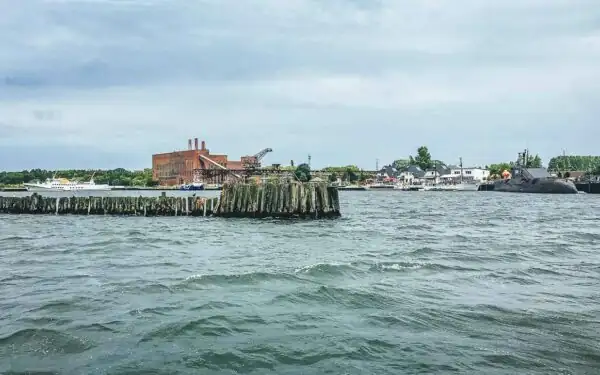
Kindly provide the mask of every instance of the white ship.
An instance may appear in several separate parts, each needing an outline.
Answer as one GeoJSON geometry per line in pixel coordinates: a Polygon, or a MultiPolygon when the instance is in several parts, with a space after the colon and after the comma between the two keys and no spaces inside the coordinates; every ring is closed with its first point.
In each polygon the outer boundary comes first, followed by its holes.
{"type": "Polygon", "coordinates": [[[89,182],[70,181],[64,178],[56,178],[48,179],[42,183],[25,183],[24,185],[28,191],[100,191],[111,190],[110,184],[96,184],[92,177],[89,182]]]}

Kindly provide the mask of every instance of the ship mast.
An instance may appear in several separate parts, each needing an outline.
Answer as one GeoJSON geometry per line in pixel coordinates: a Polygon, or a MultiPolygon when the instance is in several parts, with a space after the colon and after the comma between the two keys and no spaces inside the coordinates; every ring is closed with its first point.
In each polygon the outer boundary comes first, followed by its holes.
{"type": "Polygon", "coordinates": [[[462,185],[463,182],[463,166],[462,157],[459,158],[460,162],[460,181],[462,185]]]}

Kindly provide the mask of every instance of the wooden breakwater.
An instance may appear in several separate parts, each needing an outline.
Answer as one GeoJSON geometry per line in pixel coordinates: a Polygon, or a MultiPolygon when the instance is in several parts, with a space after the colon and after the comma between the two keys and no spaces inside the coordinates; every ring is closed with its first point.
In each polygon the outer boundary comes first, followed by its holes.
{"type": "Polygon", "coordinates": [[[264,184],[244,183],[223,184],[218,207],[213,215],[223,217],[242,217],[263,218],[267,217],[280,218],[291,218],[295,217],[316,219],[325,218],[332,218],[341,216],[337,187],[331,187],[324,183],[310,182],[306,183],[294,182],[277,182],[264,184]]]}
{"type": "Polygon", "coordinates": [[[63,215],[67,214],[82,215],[109,215],[132,216],[211,216],[218,206],[218,198],[191,197],[168,197],[164,194],[158,197],[64,197],[45,197],[35,193],[30,196],[20,197],[10,197],[0,196],[0,213],[11,214],[48,214],[63,215]]]}

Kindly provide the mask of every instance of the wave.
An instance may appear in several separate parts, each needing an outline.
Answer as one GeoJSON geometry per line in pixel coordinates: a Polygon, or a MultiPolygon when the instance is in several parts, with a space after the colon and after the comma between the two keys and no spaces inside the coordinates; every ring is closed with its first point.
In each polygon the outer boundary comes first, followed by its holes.
{"type": "Polygon", "coordinates": [[[251,273],[235,274],[214,274],[202,275],[202,274],[190,276],[173,286],[174,289],[194,289],[205,286],[238,285],[253,285],[271,281],[302,281],[294,275],[283,273],[255,272],[249,272],[251,273]]]}
{"type": "Polygon", "coordinates": [[[359,269],[355,267],[351,264],[327,263],[319,263],[297,268],[294,272],[297,274],[302,274],[314,277],[344,276],[355,273],[359,272],[359,269]]]}
{"type": "Polygon", "coordinates": [[[39,306],[29,310],[28,312],[44,312],[52,314],[57,314],[74,311],[92,311],[96,308],[94,306],[102,305],[106,302],[103,300],[79,296],[67,299],[55,300],[47,302],[39,306]]]}
{"type": "Polygon", "coordinates": [[[371,291],[370,292],[334,287],[321,286],[315,289],[301,290],[276,296],[271,302],[273,304],[278,304],[282,302],[297,304],[309,304],[338,305],[352,309],[365,308],[387,308],[400,302],[396,298],[371,291]]]}
{"type": "Polygon", "coordinates": [[[383,262],[372,265],[370,269],[371,271],[386,272],[403,272],[411,270],[417,270],[421,269],[428,270],[445,271],[449,270],[458,271],[481,271],[481,268],[472,268],[455,265],[454,266],[441,264],[437,263],[423,262],[383,262]]]}
{"type": "Polygon", "coordinates": [[[193,338],[199,336],[210,336],[214,337],[225,336],[236,334],[252,334],[255,329],[243,328],[244,325],[258,326],[268,324],[263,319],[258,316],[246,316],[239,318],[222,315],[214,315],[207,317],[194,320],[167,324],[146,334],[140,339],[139,343],[147,342],[155,340],[171,340],[186,337],[193,338]]]}
{"type": "Polygon", "coordinates": [[[0,355],[37,354],[41,355],[56,354],[73,354],[82,353],[95,346],[86,339],[73,336],[65,332],[51,329],[37,329],[29,328],[17,331],[7,336],[0,338],[0,355]]]}

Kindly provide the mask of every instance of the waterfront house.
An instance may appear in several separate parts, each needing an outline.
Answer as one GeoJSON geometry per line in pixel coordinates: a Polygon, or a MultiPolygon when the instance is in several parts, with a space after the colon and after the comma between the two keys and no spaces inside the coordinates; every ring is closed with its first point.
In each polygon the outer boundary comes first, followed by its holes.
{"type": "Polygon", "coordinates": [[[389,166],[384,166],[377,174],[377,180],[380,181],[388,179],[394,179],[398,176],[398,172],[394,167],[387,165],[389,166]]]}
{"type": "MultiPolygon", "coordinates": [[[[477,167],[472,167],[466,168],[462,167],[462,175],[463,181],[471,181],[475,182],[480,183],[486,180],[490,177],[490,173],[488,169],[477,167]]],[[[461,176],[461,171],[460,167],[452,166],[449,173],[451,176],[457,180],[460,180],[461,176]]]]}
{"type": "Polygon", "coordinates": [[[448,175],[450,172],[450,170],[443,166],[436,166],[435,168],[431,168],[425,171],[425,173],[423,177],[422,178],[426,184],[436,184],[440,183],[441,179],[441,176],[448,175]]]}
{"type": "Polygon", "coordinates": [[[425,172],[417,166],[411,165],[406,167],[403,171],[399,173],[397,178],[401,183],[406,184],[415,184],[420,183],[425,174],[425,172]]]}

